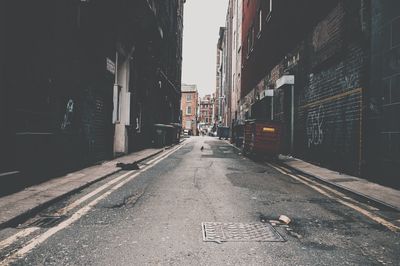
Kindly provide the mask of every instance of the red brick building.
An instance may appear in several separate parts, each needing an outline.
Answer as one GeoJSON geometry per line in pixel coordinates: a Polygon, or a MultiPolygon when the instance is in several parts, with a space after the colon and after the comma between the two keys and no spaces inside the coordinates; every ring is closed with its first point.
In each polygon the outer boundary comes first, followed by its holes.
{"type": "Polygon", "coordinates": [[[197,85],[192,85],[182,84],[181,91],[181,108],[182,122],[182,126],[183,130],[189,130],[190,134],[197,135],[197,126],[198,96],[197,85]]]}
{"type": "Polygon", "coordinates": [[[213,100],[211,95],[205,95],[204,97],[200,99],[199,108],[199,123],[203,125],[209,126],[212,125],[213,121],[213,100]]]}

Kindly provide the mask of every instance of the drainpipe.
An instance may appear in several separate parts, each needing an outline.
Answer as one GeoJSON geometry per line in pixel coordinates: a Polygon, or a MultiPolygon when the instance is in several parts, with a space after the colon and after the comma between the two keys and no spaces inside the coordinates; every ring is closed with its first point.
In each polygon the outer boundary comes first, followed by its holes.
{"type": "Polygon", "coordinates": [[[272,95],[271,100],[271,121],[275,120],[274,119],[274,98],[272,95]]]}
{"type": "Polygon", "coordinates": [[[291,153],[293,156],[294,152],[294,85],[295,84],[291,85],[291,153]]]}
{"type": "Polygon", "coordinates": [[[115,80],[114,85],[117,86],[118,84],[118,58],[119,60],[118,50],[116,51],[115,64],[115,80]]]}

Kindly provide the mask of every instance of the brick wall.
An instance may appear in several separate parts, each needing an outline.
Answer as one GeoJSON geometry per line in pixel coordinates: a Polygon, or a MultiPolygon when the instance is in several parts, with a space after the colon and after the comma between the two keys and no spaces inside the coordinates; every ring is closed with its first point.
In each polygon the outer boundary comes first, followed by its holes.
{"type": "Polygon", "coordinates": [[[368,93],[368,98],[367,121],[368,125],[367,138],[367,147],[371,152],[367,155],[368,165],[368,172],[379,181],[387,182],[394,184],[399,183],[400,161],[400,121],[399,117],[400,111],[400,1],[393,0],[381,1],[372,0],[371,13],[372,17],[371,24],[371,78],[370,89],[368,93]]]}
{"type": "Polygon", "coordinates": [[[295,120],[295,152],[297,156],[333,169],[355,175],[360,175],[363,161],[363,138],[362,134],[363,120],[363,95],[366,76],[367,58],[367,50],[361,34],[361,27],[359,17],[359,6],[340,1],[336,7],[322,20],[316,25],[301,47],[294,54],[299,54],[298,65],[284,62],[287,69],[294,72],[297,80],[295,96],[296,113],[295,120]]]}
{"type": "MultiPolygon", "coordinates": [[[[365,89],[368,60],[368,47],[361,33],[360,5],[343,1],[338,1],[337,5],[323,18],[305,34],[303,39],[274,67],[265,75],[268,80],[263,83],[269,86],[285,73],[295,75],[295,156],[326,167],[351,174],[359,175],[363,164],[363,97],[365,89]]],[[[283,151],[289,153],[290,116],[291,98],[290,87],[282,87],[276,91],[274,102],[274,118],[283,123],[283,151]]]]}

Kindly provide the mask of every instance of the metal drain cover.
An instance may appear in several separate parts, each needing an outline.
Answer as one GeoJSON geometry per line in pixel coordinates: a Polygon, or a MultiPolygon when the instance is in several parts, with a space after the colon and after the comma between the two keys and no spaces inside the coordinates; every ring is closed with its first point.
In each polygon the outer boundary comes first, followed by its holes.
{"type": "Polygon", "coordinates": [[[203,237],[203,241],[208,242],[282,242],[286,241],[275,229],[272,225],[265,223],[230,223],[208,222],[203,222],[202,225],[203,237]]]}

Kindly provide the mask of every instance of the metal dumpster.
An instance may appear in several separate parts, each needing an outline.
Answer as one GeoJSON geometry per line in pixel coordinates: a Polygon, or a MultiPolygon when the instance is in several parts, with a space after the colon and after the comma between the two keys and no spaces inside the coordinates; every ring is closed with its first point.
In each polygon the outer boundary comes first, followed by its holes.
{"type": "Polygon", "coordinates": [[[234,137],[235,145],[238,147],[242,147],[244,140],[244,125],[242,124],[237,124],[239,125],[235,125],[234,130],[234,137]]]}
{"type": "Polygon", "coordinates": [[[280,151],[281,145],[281,127],[280,123],[276,122],[255,120],[248,120],[245,122],[244,137],[244,153],[247,154],[256,155],[254,154],[272,157],[278,156],[280,151]]]}
{"type": "Polygon", "coordinates": [[[177,123],[172,123],[170,124],[174,127],[173,131],[173,135],[172,139],[173,143],[178,143],[180,142],[181,128],[182,130],[181,124],[177,123]]]}
{"type": "Polygon", "coordinates": [[[220,139],[225,138],[223,139],[228,139],[229,137],[230,129],[229,127],[219,126],[217,129],[217,134],[219,138],[220,139]]]}
{"type": "Polygon", "coordinates": [[[154,143],[156,148],[161,148],[167,145],[171,145],[173,143],[174,135],[174,127],[171,125],[159,124],[155,124],[154,126],[155,130],[154,143]]]}

